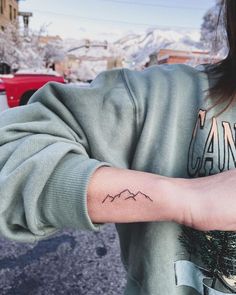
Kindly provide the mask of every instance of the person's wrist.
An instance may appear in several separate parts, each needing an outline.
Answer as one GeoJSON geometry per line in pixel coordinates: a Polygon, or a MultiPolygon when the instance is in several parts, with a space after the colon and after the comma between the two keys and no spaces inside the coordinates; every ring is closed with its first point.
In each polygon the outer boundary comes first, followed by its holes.
{"type": "Polygon", "coordinates": [[[181,178],[162,177],[159,181],[159,190],[161,186],[162,193],[162,197],[159,201],[161,205],[162,214],[165,221],[173,221],[183,225],[186,221],[186,212],[188,212],[188,195],[187,190],[191,188],[187,179],[181,178]]]}

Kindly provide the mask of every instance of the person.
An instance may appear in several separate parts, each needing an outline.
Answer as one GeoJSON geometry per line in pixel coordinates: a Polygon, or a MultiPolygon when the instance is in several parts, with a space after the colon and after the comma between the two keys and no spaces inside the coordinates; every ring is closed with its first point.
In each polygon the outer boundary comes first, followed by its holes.
{"type": "Polygon", "coordinates": [[[236,58],[236,0],[224,0],[227,23],[226,27],[229,45],[228,57],[213,65],[206,65],[201,69],[179,64],[173,65],[158,65],[139,71],[122,68],[101,72],[87,88],[81,88],[52,82],[38,90],[31,98],[27,105],[4,111],[0,116],[0,230],[1,236],[21,242],[34,242],[48,237],[60,229],[68,228],[97,231],[106,223],[115,223],[120,240],[121,258],[127,273],[126,295],[162,295],[229,294],[229,288],[219,280],[212,287],[208,282],[209,278],[203,262],[197,255],[190,255],[179,239],[184,225],[192,230],[236,232],[236,214],[235,179],[236,175],[235,124],[236,108],[234,104],[236,88],[235,62],[236,58]]]}

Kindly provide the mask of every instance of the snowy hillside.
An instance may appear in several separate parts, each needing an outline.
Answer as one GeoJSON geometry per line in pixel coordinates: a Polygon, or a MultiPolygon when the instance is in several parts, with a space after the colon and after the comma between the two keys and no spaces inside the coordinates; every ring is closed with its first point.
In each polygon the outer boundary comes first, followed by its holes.
{"type": "Polygon", "coordinates": [[[184,50],[194,51],[192,50],[200,50],[202,49],[199,41],[200,35],[199,31],[185,31],[163,30],[157,29],[149,29],[142,35],[130,36],[130,39],[126,35],[126,40],[123,38],[114,42],[118,47],[122,49],[125,55],[125,60],[127,64],[134,68],[138,68],[145,64],[149,59],[149,55],[157,52],[161,49],[167,48],[169,49],[184,50]]]}
{"type": "MultiPolygon", "coordinates": [[[[178,30],[180,31],[172,30],[166,30],[154,28],[150,28],[143,33],[130,33],[120,38],[113,42],[108,42],[107,50],[103,47],[96,47],[82,48],[70,52],[84,62],[80,65],[84,68],[90,68],[89,78],[94,78],[98,72],[106,69],[106,62],[108,57],[119,58],[123,60],[123,66],[138,69],[142,67],[145,63],[149,61],[149,55],[156,52],[164,48],[180,50],[187,50],[191,51],[196,50],[203,50],[199,40],[200,38],[200,32],[196,30],[178,30]]],[[[87,42],[86,39],[81,40],[67,39],[64,42],[64,46],[67,51],[73,48],[79,47],[87,42]]],[[[100,39],[99,41],[93,40],[89,40],[90,44],[95,44],[93,46],[105,44],[100,39]]]]}

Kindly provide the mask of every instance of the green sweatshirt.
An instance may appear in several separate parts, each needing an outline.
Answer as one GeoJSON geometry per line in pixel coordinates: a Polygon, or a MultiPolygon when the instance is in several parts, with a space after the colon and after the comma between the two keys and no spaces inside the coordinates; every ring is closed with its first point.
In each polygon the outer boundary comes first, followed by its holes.
{"type": "MultiPolygon", "coordinates": [[[[7,238],[22,242],[34,242],[49,236],[59,229],[72,228],[84,230],[99,231],[102,225],[93,223],[88,215],[86,197],[88,184],[91,176],[99,166],[109,166],[144,171],[171,177],[181,177],[186,178],[203,176],[218,173],[224,170],[235,168],[236,151],[234,141],[235,107],[216,118],[214,114],[218,109],[207,110],[210,101],[204,100],[209,84],[209,78],[199,69],[184,65],[165,65],[151,67],[142,71],[135,71],[127,69],[117,69],[100,73],[88,88],[56,83],[48,83],[34,94],[28,105],[6,110],[0,114],[0,233],[7,238]]],[[[127,272],[126,295],[190,295],[201,294],[218,295],[227,290],[219,283],[212,289],[205,279],[209,274],[203,267],[202,262],[188,252],[180,242],[181,226],[173,222],[138,222],[116,225],[120,240],[122,261],[127,272]]]]}

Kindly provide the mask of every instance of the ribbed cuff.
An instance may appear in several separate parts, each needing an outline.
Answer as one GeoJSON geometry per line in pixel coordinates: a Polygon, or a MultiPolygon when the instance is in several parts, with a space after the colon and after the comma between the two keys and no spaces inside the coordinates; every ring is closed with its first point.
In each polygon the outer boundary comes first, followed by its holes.
{"type": "Polygon", "coordinates": [[[103,223],[93,223],[88,214],[87,205],[87,191],[90,178],[97,168],[104,166],[112,166],[108,163],[99,161],[95,159],[90,159],[83,155],[79,155],[74,153],[69,153],[60,162],[49,179],[44,189],[40,200],[42,222],[55,227],[56,228],[71,228],[96,231],[99,231],[103,223]]]}

